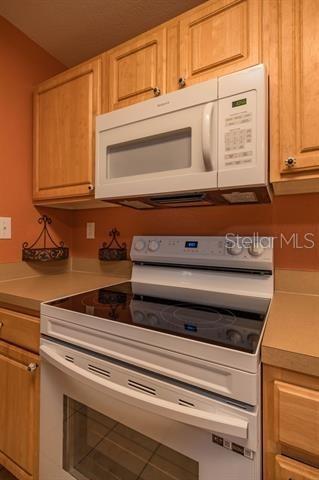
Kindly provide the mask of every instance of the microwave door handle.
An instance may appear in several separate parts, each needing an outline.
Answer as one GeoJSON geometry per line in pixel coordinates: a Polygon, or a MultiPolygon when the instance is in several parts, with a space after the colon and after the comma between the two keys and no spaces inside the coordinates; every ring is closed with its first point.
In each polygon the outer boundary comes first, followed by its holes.
{"type": "Polygon", "coordinates": [[[217,102],[208,102],[204,107],[202,115],[202,150],[204,162],[207,171],[211,171],[214,170],[213,161],[212,155],[213,155],[212,139],[213,137],[212,133],[213,123],[213,119],[216,103],[217,102]]]}
{"type": "Polygon", "coordinates": [[[122,385],[116,384],[111,381],[98,376],[66,360],[53,349],[48,346],[40,346],[41,357],[64,373],[85,384],[89,387],[115,397],[139,408],[143,408],[155,414],[162,415],[177,421],[203,429],[233,436],[242,439],[247,439],[248,435],[248,421],[220,412],[210,412],[204,411],[191,407],[184,406],[167,401],[148,394],[142,393],[122,385]]]}

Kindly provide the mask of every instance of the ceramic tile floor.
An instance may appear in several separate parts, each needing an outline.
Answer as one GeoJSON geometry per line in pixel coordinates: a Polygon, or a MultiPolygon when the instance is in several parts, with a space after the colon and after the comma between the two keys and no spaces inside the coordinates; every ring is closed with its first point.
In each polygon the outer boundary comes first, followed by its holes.
{"type": "Polygon", "coordinates": [[[0,480],[16,480],[16,478],[10,473],[0,465],[0,480]]]}

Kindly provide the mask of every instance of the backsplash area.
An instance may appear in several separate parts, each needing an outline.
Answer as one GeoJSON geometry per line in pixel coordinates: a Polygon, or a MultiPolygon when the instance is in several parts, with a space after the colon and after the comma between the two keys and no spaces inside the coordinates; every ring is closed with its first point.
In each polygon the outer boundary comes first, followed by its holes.
{"type": "Polygon", "coordinates": [[[229,233],[245,235],[259,234],[278,237],[275,241],[275,266],[279,268],[309,270],[319,270],[319,214],[318,210],[319,200],[319,194],[308,194],[304,195],[276,197],[271,205],[261,205],[222,207],[202,207],[167,209],[152,211],[141,211],[125,208],[112,208],[80,211],[74,212],[73,225],[73,241],[72,248],[74,257],[82,257],[97,258],[97,251],[102,242],[108,239],[108,231],[115,226],[121,233],[121,241],[126,241],[130,247],[132,236],[136,234],[150,235],[154,234],[183,235],[223,235],[229,233]],[[86,240],[86,222],[96,222],[96,238],[92,240],[86,240]]]}

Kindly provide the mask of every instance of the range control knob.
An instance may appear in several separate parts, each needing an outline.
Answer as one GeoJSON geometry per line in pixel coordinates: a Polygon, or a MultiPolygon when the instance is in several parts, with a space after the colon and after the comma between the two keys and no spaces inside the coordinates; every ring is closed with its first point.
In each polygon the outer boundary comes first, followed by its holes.
{"type": "Polygon", "coordinates": [[[264,248],[261,244],[253,243],[248,249],[249,254],[252,256],[256,257],[261,256],[264,250],[264,248]]]}
{"type": "Polygon", "coordinates": [[[154,252],[158,250],[160,246],[160,242],[156,240],[152,240],[149,242],[148,249],[152,252],[154,252]]]}
{"type": "Polygon", "coordinates": [[[236,243],[234,243],[226,245],[227,252],[231,255],[235,256],[241,254],[242,250],[243,252],[243,247],[240,245],[236,243]]]}
{"type": "Polygon", "coordinates": [[[141,239],[137,240],[134,244],[134,249],[138,251],[142,251],[145,247],[145,241],[141,239]]]}

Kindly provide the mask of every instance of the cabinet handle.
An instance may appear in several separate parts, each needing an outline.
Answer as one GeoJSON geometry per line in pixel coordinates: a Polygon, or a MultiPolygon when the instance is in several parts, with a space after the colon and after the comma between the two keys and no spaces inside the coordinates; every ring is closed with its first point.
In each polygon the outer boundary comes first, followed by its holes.
{"type": "Polygon", "coordinates": [[[39,365],[35,363],[31,363],[26,367],[28,372],[33,373],[37,370],[38,366],[39,365]]]}
{"type": "Polygon", "coordinates": [[[4,325],[4,324],[1,320],[0,323],[0,331],[4,325]]]}
{"type": "Polygon", "coordinates": [[[180,77],[178,80],[179,89],[180,88],[182,88],[186,86],[186,81],[184,77],[180,77]]]}
{"type": "Polygon", "coordinates": [[[94,185],[90,184],[88,186],[88,190],[91,191],[95,190],[94,189],[94,185]]]}
{"type": "Polygon", "coordinates": [[[161,93],[161,91],[159,87],[154,87],[153,90],[154,96],[159,96],[161,93]]]}
{"type": "Polygon", "coordinates": [[[285,165],[289,168],[291,168],[295,166],[296,164],[296,158],[294,157],[288,157],[285,161],[285,165]]]}

